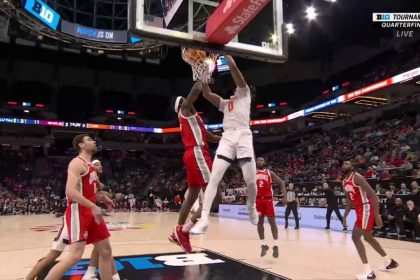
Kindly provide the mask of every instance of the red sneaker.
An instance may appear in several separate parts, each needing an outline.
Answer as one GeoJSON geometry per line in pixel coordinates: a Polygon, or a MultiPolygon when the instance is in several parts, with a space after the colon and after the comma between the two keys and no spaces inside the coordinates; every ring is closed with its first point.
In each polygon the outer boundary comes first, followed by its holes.
{"type": "Polygon", "coordinates": [[[190,234],[191,233],[187,232],[186,233],[182,231],[182,225],[178,225],[175,230],[175,235],[179,243],[179,246],[187,253],[191,253],[192,251],[192,247],[190,243],[190,234]]]}
{"type": "Polygon", "coordinates": [[[170,242],[176,245],[180,246],[179,240],[177,238],[175,233],[175,229],[169,236],[168,238],[170,242]]]}

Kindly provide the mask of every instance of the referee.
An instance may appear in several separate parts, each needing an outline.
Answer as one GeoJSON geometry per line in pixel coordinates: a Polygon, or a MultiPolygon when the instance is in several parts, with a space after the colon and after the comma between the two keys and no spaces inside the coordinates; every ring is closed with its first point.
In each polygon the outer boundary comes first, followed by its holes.
{"type": "Polygon", "coordinates": [[[289,228],[288,227],[288,218],[290,214],[290,212],[293,212],[293,214],[295,221],[295,229],[299,229],[299,220],[298,213],[297,209],[300,207],[299,202],[299,200],[294,189],[294,185],[293,183],[289,183],[288,188],[286,194],[287,203],[285,213],[285,229],[289,228]]]}
{"type": "MultiPolygon", "coordinates": [[[[324,229],[330,229],[330,225],[331,215],[333,211],[334,211],[336,215],[342,224],[343,224],[343,218],[340,212],[339,211],[337,199],[333,190],[329,187],[328,183],[324,182],[323,184],[324,194],[326,198],[327,202],[327,211],[326,215],[327,225],[324,229]]],[[[343,231],[347,231],[347,228],[343,226],[343,231]]]]}

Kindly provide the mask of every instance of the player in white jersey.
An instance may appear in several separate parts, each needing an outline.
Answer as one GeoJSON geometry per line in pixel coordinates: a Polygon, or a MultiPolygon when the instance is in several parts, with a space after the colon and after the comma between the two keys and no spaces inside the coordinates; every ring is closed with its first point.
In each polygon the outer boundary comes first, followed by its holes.
{"type": "Polygon", "coordinates": [[[235,94],[228,99],[223,99],[219,95],[212,93],[208,85],[203,84],[203,94],[206,99],[224,113],[223,125],[224,131],[217,150],[210,179],[205,192],[201,218],[199,222],[192,229],[191,233],[196,234],[204,233],[209,224],[208,219],[211,206],[217,192],[217,188],[227,169],[236,159],[241,167],[248,192],[247,204],[250,216],[251,224],[258,225],[258,214],[255,207],[257,189],[256,186],[256,165],[254,156],[253,141],[252,133],[249,126],[250,122],[251,96],[250,89],[244,79],[242,74],[237,67],[235,62],[231,56],[225,56],[236,86],[235,94]]]}

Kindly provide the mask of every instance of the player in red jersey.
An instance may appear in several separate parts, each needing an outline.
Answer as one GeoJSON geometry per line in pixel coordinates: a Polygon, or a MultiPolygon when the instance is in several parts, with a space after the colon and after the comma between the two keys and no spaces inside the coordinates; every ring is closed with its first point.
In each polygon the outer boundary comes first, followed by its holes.
{"type": "Polygon", "coordinates": [[[383,257],[385,264],[382,270],[388,270],[397,268],[399,264],[388,256],[376,239],[372,236],[372,232],[375,222],[377,227],[382,227],[382,221],[379,210],[379,199],[375,192],[368,183],[363,176],[356,172],[353,164],[349,161],[345,161],[342,166],[344,174],[343,188],[345,189],[346,193],[347,201],[345,213],[343,219],[344,226],[347,227],[346,219],[352,207],[355,209],[357,217],[352,234],[352,238],[362,262],[365,266],[365,270],[363,274],[357,275],[356,279],[360,280],[369,279],[375,279],[376,276],[368,262],[365,248],[361,240],[362,235],[375,251],[376,251],[383,257]]]}
{"type": "Polygon", "coordinates": [[[86,244],[94,244],[99,255],[99,264],[100,276],[102,280],[112,280],[112,252],[109,240],[110,235],[103,219],[101,209],[95,204],[96,200],[96,186],[98,177],[93,166],[90,162],[92,156],[97,150],[96,142],[87,134],[81,134],[74,137],[73,142],[73,147],[79,152],[79,156],[75,157],[70,163],[68,169],[68,174],[66,186],[66,192],[68,203],[65,214],[65,220],[69,235],[69,253],[58,263],[52,268],[45,279],[48,280],[60,280],[67,271],[80,260],[83,254],[86,244]]]}
{"type": "MultiPolygon", "coordinates": [[[[259,219],[257,228],[261,243],[261,257],[266,256],[269,247],[264,238],[264,219],[266,215],[271,228],[272,234],[274,240],[272,245],[273,247],[273,257],[277,259],[279,255],[278,248],[278,229],[275,220],[275,214],[273,197],[272,182],[280,186],[282,193],[286,193],[285,183],[277,174],[272,171],[267,169],[267,165],[264,158],[260,157],[256,160],[257,173],[256,171],[257,196],[256,199],[256,208],[259,215],[259,219]]],[[[285,204],[285,195],[282,202],[285,204]]]]}
{"type": "MultiPolygon", "coordinates": [[[[54,239],[52,247],[48,254],[37,262],[30,272],[28,274],[25,279],[30,280],[38,279],[39,277],[43,277],[42,274],[45,270],[53,265],[58,257],[62,254],[69,243],[69,239],[68,235],[67,226],[63,218],[63,224],[54,239]]],[[[98,265],[99,260],[99,256],[95,247],[91,254],[90,263],[87,271],[81,280],[95,280],[96,276],[95,272],[98,265]]],[[[97,200],[104,202],[107,207],[109,208],[113,206],[112,200],[108,198],[106,192],[101,192],[97,194],[97,200]]],[[[99,160],[93,160],[92,163],[98,176],[102,174],[102,168],[101,164],[99,160]]],[[[114,261],[113,266],[113,273],[112,280],[120,280],[114,261]]],[[[103,185],[98,178],[98,185],[103,185]]]]}
{"type": "Polygon", "coordinates": [[[186,169],[188,185],[188,194],[182,204],[179,215],[178,224],[169,237],[170,241],[180,246],[184,251],[190,253],[192,249],[189,238],[191,229],[197,221],[201,214],[201,204],[198,211],[191,216],[190,220],[186,223],[188,216],[202,189],[205,188],[210,178],[212,166],[212,161],[208,147],[207,141],[217,143],[221,138],[207,131],[201,118],[196,111],[193,105],[202,91],[202,86],[200,81],[196,81],[189,94],[186,98],[179,96],[176,100],[174,109],[178,116],[181,129],[181,135],[185,150],[183,159],[186,169]]]}

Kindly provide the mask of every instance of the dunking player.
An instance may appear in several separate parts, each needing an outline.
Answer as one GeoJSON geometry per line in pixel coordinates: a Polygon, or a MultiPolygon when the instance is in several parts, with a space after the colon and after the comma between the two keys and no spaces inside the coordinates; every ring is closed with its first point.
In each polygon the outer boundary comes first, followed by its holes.
{"type": "MultiPolygon", "coordinates": [[[[56,260],[62,253],[65,249],[69,243],[68,233],[66,224],[63,218],[63,224],[60,229],[57,235],[54,239],[52,247],[49,253],[43,258],[37,262],[25,279],[28,280],[33,280],[38,278],[36,277],[41,277],[42,273],[48,268],[52,266],[56,260]]],[[[90,264],[87,271],[81,280],[91,280],[96,279],[95,271],[98,264],[99,258],[96,248],[92,252],[90,260],[90,264]]],[[[112,201],[105,194],[101,193],[97,193],[97,200],[104,202],[107,207],[112,207],[112,201]]],[[[95,171],[98,175],[102,175],[102,168],[101,164],[99,160],[93,160],[92,163],[95,169],[95,171]]],[[[114,263],[114,266],[112,280],[118,280],[120,279],[114,263]]],[[[103,185],[99,180],[98,181],[98,185],[103,185]]]]}
{"type": "Polygon", "coordinates": [[[375,222],[377,227],[382,227],[382,220],[379,211],[379,199],[375,192],[364,178],[363,176],[356,172],[353,164],[349,161],[344,161],[342,168],[344,176],[343,186],[346,192],[347,204],[343,220],[344,227],[347,227],[346,219],[352,207],[354,207],[356,212],[357,217],[352,234],[352,238],[362,262],[365,266],[365,270],[363,274],[357,276],[357,280],[368,279],[375,279],[376,276],[368,262],[365,248],[361,240],[361,236],[383,257],[385,264],[383,269],[386,270],[397,268],[399,264],[388,256],[381,246],[373,236],[372,232],[375,222]]]}
{"type": "Polygon", "coordinates": [[[78,262],[82,257],[86,244],[94,244],[99,255],[99,262],[100,278],[104,280],[108,280],[112,279],[112,252],[109,240],[110,235],[102,216],[102,211],[96,204],[97,175],[92,164],[90,163],[92,155],[97,151],[96,142],[89,135],[81,134],[74,137],[73,142],[73,147],[79,152],[79,156],[75,157],[70,163],[68,169],[68,174],[66,186],[66,194],[68,199],[68,203],[65,215],[65,221],[69,235],[69,253],[58,263],[52,268],[45,279],[48,280],[57,280],[62,278],[65,272],[78,262]]]}
{"type": "Polygon", "coordinates": [[[257,190],[256,185],[256,168],[254,156],[252,133],[249,126],[250,122],[251,92],[235,62],[231,56],[225,56],[236,86],[235,94],[228,100],[222,99],[219,95],[212,93],[208,85],[203,84],[203,94],[206,99],[224,113],[223,125],[224,131],[217,150],[211,175],[210,180],[205,192],[202,213],[200,221],[192,228],[192,233],[197,234],[204,233],[207,228],[209,223],[208,219],[211,206],[217,192],[218,186],[224,174],[229,166],[237,159],[242,171],[248,191],[248,197],[247,202],[250,219],[253,225],[258,225],[258,215],[255,204],[257,190]]]}
{"type": "Polygon", "coordinates": [[[186,223],[190,211],[197,200],[202,189],[205,188],[210,178],[212,162],[208,147],[207,141],[216,143],[220,141],[220,137],[214,135],[206,130],[203,122],[201,118],[197,113],[193,105],[202,91],[201,81],[197,81],[193,86],[190,92],[186,98],[180,96],[176,98],[175,107],[175,111],[178,115],[181,131],[182,140],[185,148],[184,159],[184,163],[186,168],[188,185],[188,194],[182,204],[179,215],[178,224],[169,237],[170,241],[180,246],[184,251],[190,253],[192,249],[189,238],[191,229],[197,221],[201,213],[201,207],[192,215],[190,220],[186,223]]]}
{"type": "Polygon", "coordinates": [[[269,247],[264,237],[264,219],[266,215],[271,228],[272,234],[274,240],[272,245],[273,249],[273,257],[277,259],[279,255],[278,248],[278,229],[275,220],[275,214],[273,197],[272,182],[280,186],[282,193],[284,194],[283,203],[286,204],[285,195],[286,193],[285,182],[279,178],[277,174],[272,171],[267,169],[267,166],[264,158],[260,157],[256,159],[256,168],[257,166],[256,179],[257,189],[256,206],[259,216],[258,227],[257,227],[259,236],[261,241],[261,257],[265,256],[269,248],[269,247]]]}

